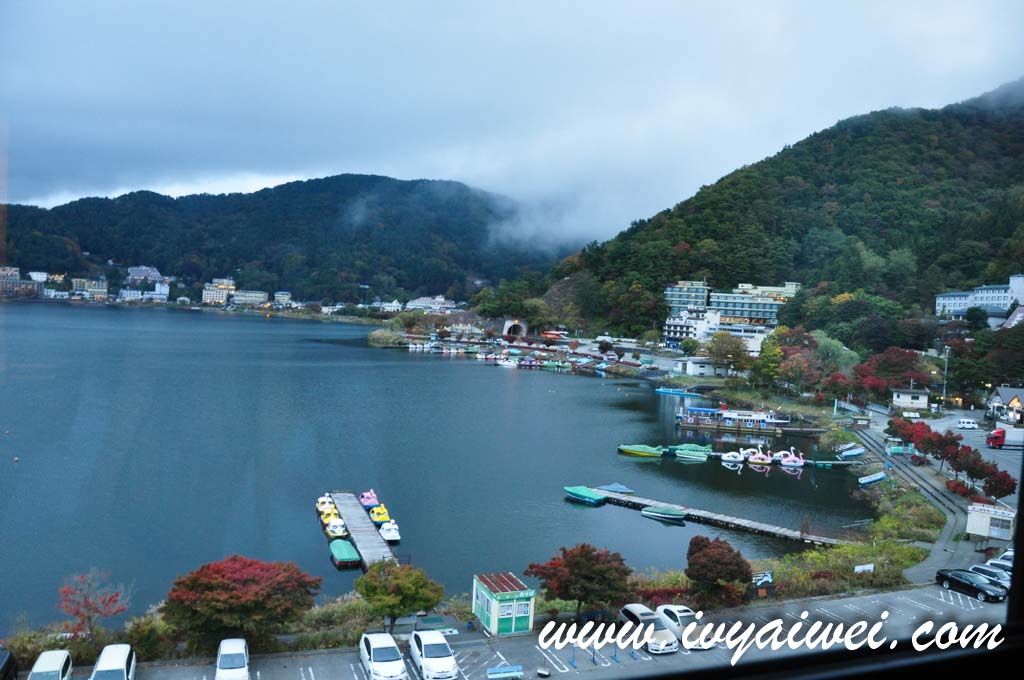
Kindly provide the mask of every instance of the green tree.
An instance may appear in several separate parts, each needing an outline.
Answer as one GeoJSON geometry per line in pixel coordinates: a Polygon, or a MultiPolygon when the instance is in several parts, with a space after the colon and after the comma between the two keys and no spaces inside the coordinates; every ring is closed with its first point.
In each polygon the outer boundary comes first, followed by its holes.
{"type": "Polygon", "coordinates": [[[421,610],[430,610],[439,604],[443,598],[444,591],[442,586],[428,578],[423,570],[417,569],[409,565],[399,565],[389,561],[380,561],[370,566],[366,573],[354,581],[354,588],[366,601],[374,612],[381,616],[390,619],[389,632],[393,632],[396,619],[421,610]]]}
{"type": "Polygon", "coordinates": [[[679,349],[687,356],[691,356],[700,349],[700,344],[695,338],[683,338],[679,344],[679,349]]]}
{"type": "Polygon", "coordinates": [[[769,335],[762,343],[760,354],[754,362],[751,373],[752,380],[757,384],[772,385],[779,378],[779,368],[784,356],[782,351],[773,335],[769,335]]]}
{"type": "Polygon", "coordinates": [[[969,327],[975,330],[979,330],[988,327],[988,314],[983,308],[977,307],[970,307],[965,311],[964,316],[965,321],[968,323],[969,327]]]}
{"type": "Polygon", "coordinates": [[[731,369],[743,363],[748,355],[743,340],[723,331],[714,334],[708,342],[706,347],[708,355],[715,366],[727,366],[731,369]]]}
{"type": "Polygon", "coordinates": [[[631,570],[625,563],[621,554],[604,549],[599,549],[590,544],[582,543],[571,548],[561,547],[559,555],[544,563],[531,563],[525,571],[525,575],[539,579],[548,599],[565,599],[576,603],[576,616],[578,620],[583,605],[601,607],[618,605],[632,596],[629,580],[631,570]]]}
{"type": "Polygon", "coordinates": [[[312,605],[321,584],[321,579],[307,575],[293,563],[263,562],[234,554],[223,560],[203,565],[194,571],[175,580],[161,609],[165,621],[185,635],[187,649],[192,653],[209,652],[225,637],[247,637],[254,649],[269,648],[272,642],[272,635],[287,623],[299,620],[312,605]]]}

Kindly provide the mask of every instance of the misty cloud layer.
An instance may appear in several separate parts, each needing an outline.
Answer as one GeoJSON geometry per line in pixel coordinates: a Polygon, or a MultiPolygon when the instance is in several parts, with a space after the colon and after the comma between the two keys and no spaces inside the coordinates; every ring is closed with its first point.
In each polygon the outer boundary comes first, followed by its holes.
{"type": "Polygon", "coordinates": [[[0,186],[0,200],[51,205],[84,195],[111,195],[143,188],[169,193],[248,191],[285,181],[350,172],[458,180],[520,201],[524,207],[511,231],[544,241],[600,239],[679,201],[740,165],[752,163],[844,117],[892,106],[934,107],[976,96],[1024,73],[1024,4],[1017,2],[947,3],[706,3],[392,3],[150,2],[6,0],[0,7],[0,146],[7,137],[7,187],[0,186]]]}

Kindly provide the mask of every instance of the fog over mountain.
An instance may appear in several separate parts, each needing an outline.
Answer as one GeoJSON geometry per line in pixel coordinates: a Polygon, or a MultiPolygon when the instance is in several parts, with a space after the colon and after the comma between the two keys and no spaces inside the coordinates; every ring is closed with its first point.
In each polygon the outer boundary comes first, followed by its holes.
{"type": "Polygon", "coordinates": [[[112,196],[143,188],[171,195],[250,191],[291,180],[351,173],[454,180],[514,199],[521,209],[505,227],[505,237],[539,243],[609,238],[636,218],[664,209],[743,164],[753,163],[847,116],[894,106],[939,107],[1018,78],[1024,54],[1017,28],[1024,24],[1024,6],[1017,2],[816,3],[718,3],[705,7],[687,3],[471,3],[362,5],[323,0],[287,8],[261,0],[215,3],[13,0],[0,6],[0,145],[6,146],[7,178],[0,200],[50,206],[83,196],[112,196]]]}

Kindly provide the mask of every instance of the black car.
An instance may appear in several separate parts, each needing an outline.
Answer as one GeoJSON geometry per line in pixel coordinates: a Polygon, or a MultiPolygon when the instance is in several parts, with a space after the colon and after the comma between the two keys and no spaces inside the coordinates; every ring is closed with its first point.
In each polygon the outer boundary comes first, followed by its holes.
{"type": "Polygon", "coordinates": [[[14,658],[10,651],[2,646],[0,646],[0,680],[16,680],[18,671],[14,658]]]}
{"type": "Polygon", "coordinates": [[[936,572],[936,582],[946,589],[953,589],[970,595],[983,602],[988,601],[995,602],[1005,600],[1008,590],[994,583],[984,576],[965,570],[943,569],[936,572]]]}

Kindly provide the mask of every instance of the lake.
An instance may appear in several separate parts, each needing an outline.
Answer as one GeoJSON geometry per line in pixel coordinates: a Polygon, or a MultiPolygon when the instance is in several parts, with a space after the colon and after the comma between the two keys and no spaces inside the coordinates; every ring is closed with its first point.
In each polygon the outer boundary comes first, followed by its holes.
{"type": "Polygon", "coordinates": [[[334,570],[312,505],[327,489],[376,490],[400,525],[403,539],[396,551],[443,583],[450,594],[470,591],[472,574],[500,571],[522,572],[530,562],[548,560],[560,546],[588,542],[619,551],[635,569],[683,567],[687,543],[693,535],[723,536],[750,558],[797,549],[792,543],[697,525],[667,527],[622,507],[582,507],[565,501],[561,486],[621,482],[645,496],[797,528],[806,516],[819,533],[872,515],[867,507],[849,496],[857,481],[842,470],[805,470],[799,479],[774,470],[766,477],[745,468],[740,475],[715,463],[693,464],[617,456],[617,444],[684,442],[674,425],[675,397],[661,397],[648,382],[581,377],[495,367],[478,361],[366,347],[368,327],[163,309],[134,309],[35,303],[0,305],[0,564],[0,636],[21,618],[33,625],[58,619],[57,590],[65,576],[95,567],[109,571],[113,582],[131,584],[134,614],[163,599],[174,578],[204,563],[237,553],[260,559],[291,561],[324,580],[322,600],[348,591],[358,573],[334,570]]]}

